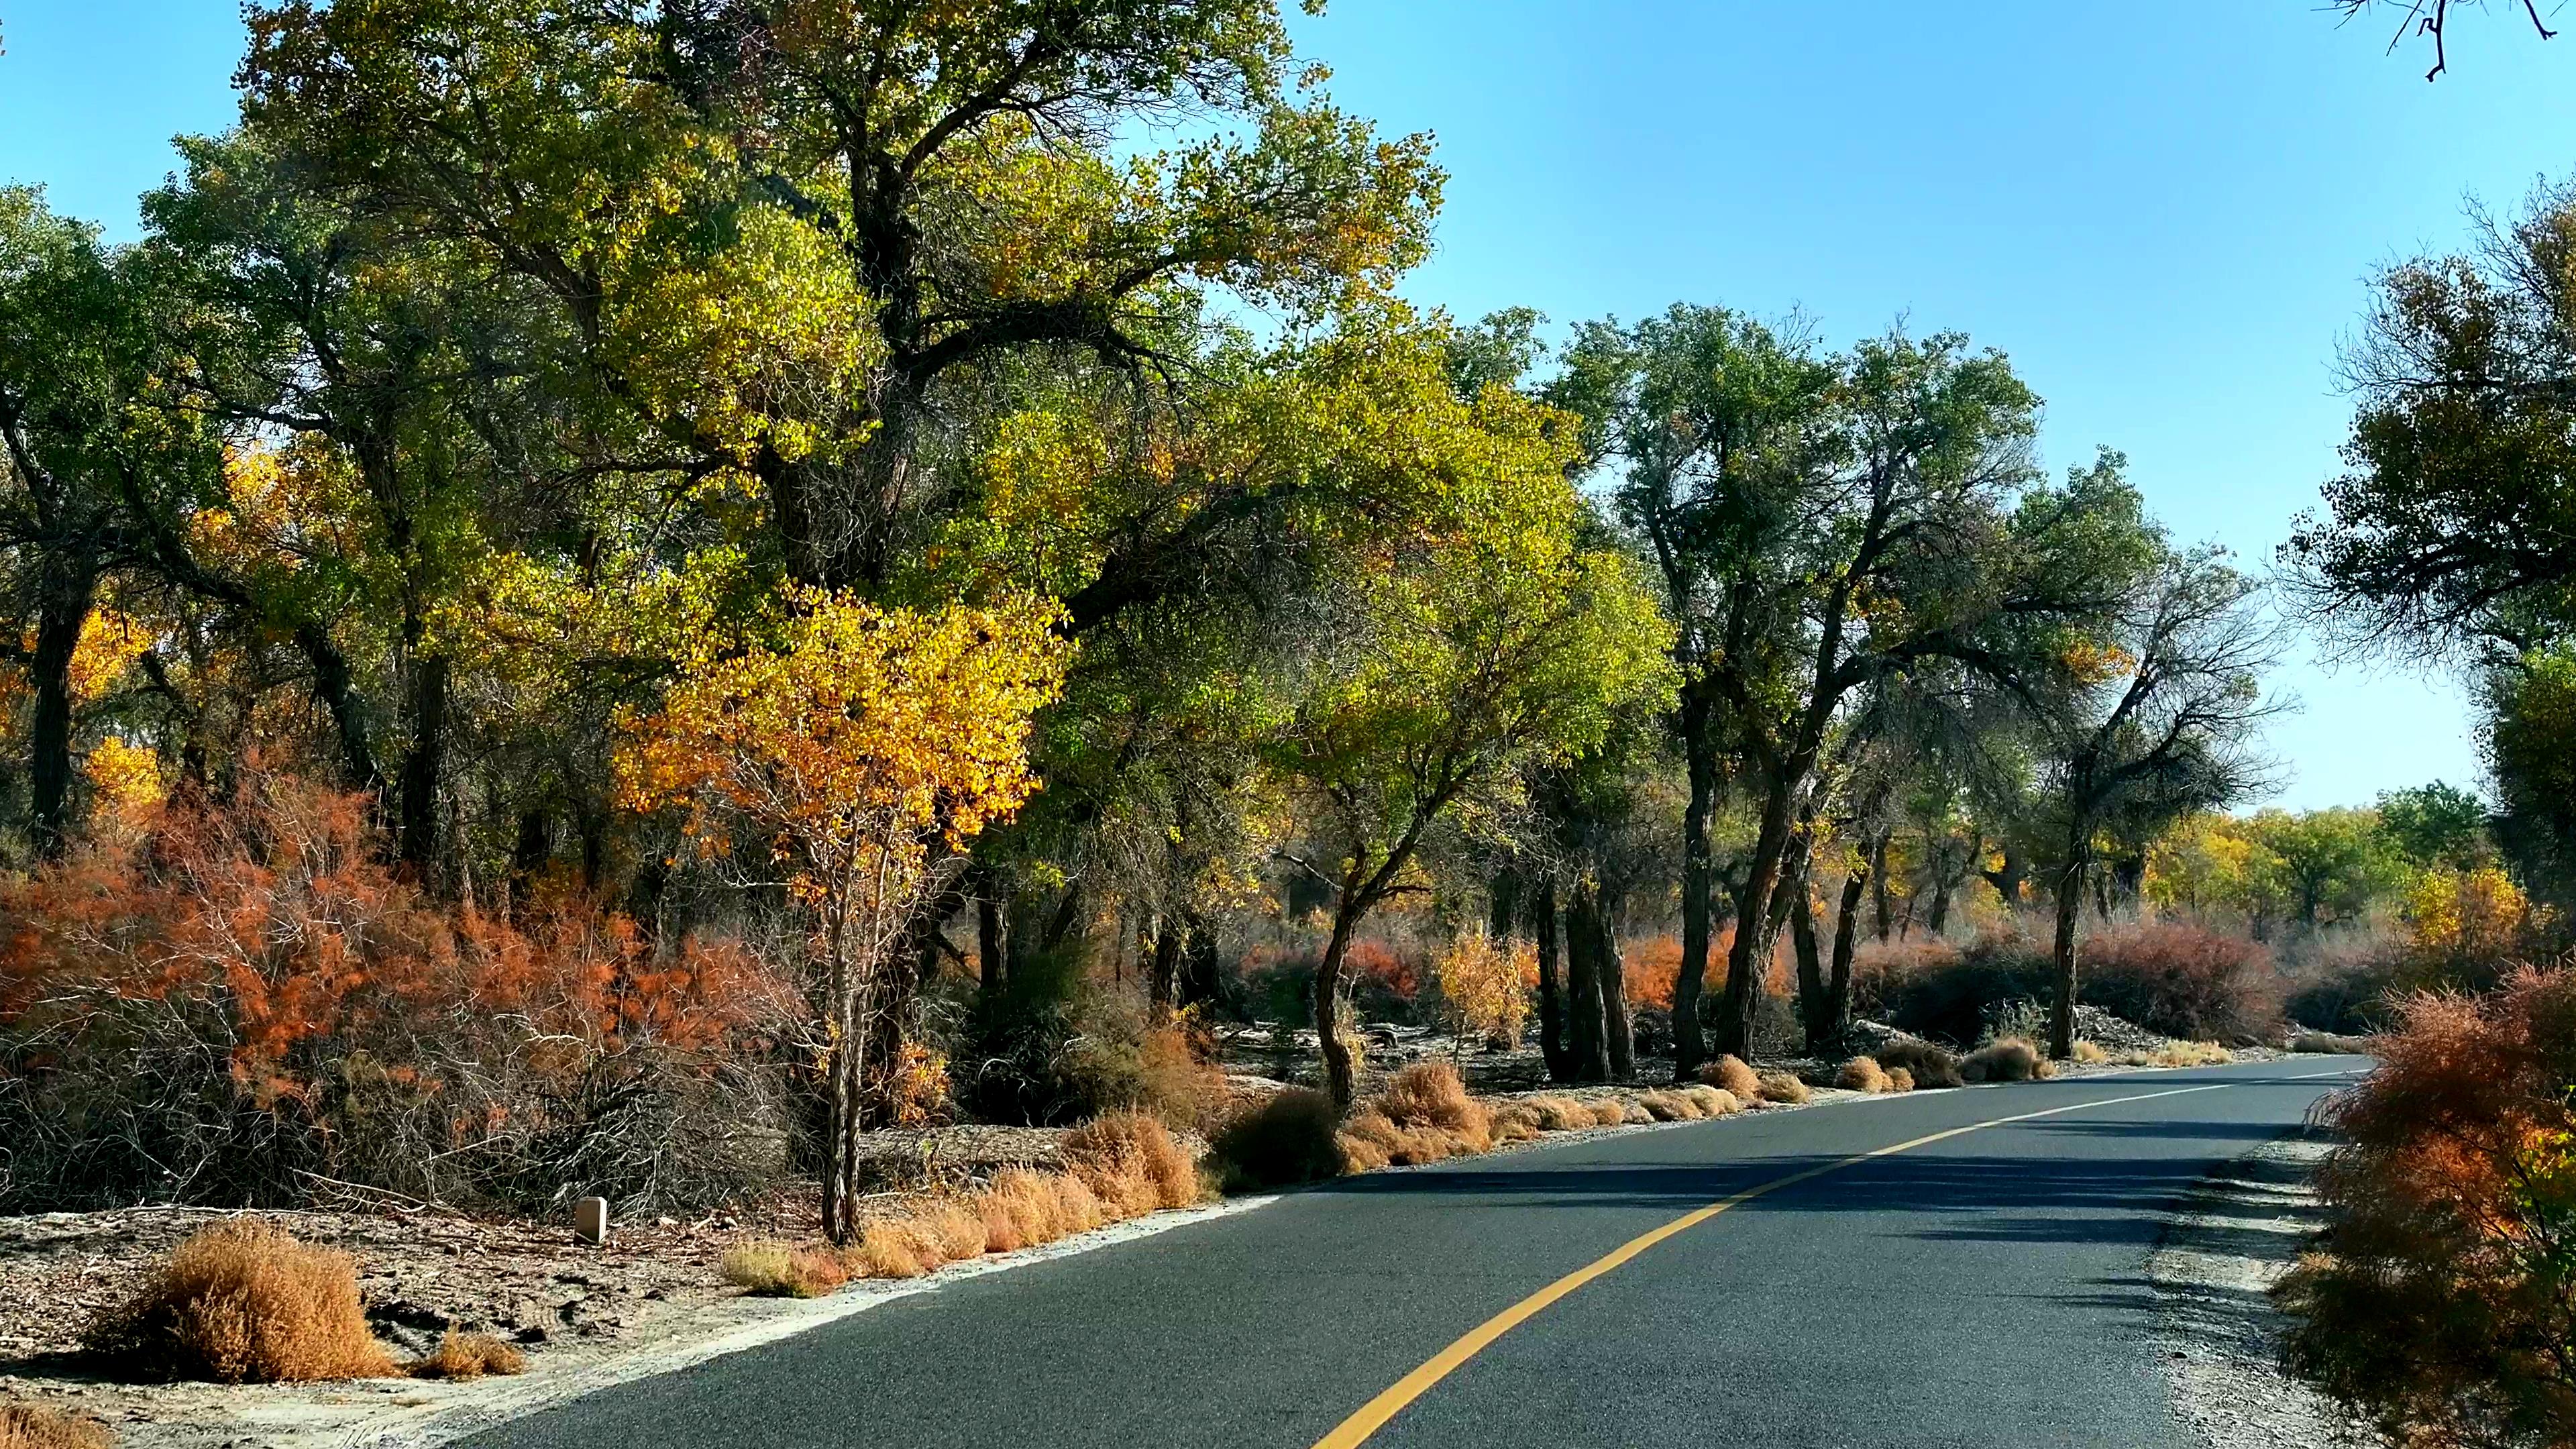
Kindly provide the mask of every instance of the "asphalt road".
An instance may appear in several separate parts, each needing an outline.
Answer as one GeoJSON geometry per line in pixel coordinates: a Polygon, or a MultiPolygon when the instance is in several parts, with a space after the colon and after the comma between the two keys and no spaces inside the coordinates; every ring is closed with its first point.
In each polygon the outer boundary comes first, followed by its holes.
{"type": "Polygon", "coordinates": [[[2147,1340],[2151,1295],[2141,1276],[2164,1209],[2209,1168],[2298,1126],[2314,1100],[2367,1065],[2356,1058],[2305,1057],[2272,1063],[1936,1092],[1678,1126],[1348,1180],[1227,1217],[914,1295],[788,1340],[581,1399],[466,1441],[480,1449],[623,1449],[842,1446],[1311,1446],[1446,1347],[1545,1287],[1688,1213],[1783,1177],[1830,1167],[1670,1235],[1521,1321],[1402,1407],[1365,1441],[1372,1446],[1979,1446],[2079,1445],[2137,1449],[2189,1444],[2147,1340]],[[2035,1114],[1855,1162],[1845,1160],[1994,1119],[2035,1114]]]}

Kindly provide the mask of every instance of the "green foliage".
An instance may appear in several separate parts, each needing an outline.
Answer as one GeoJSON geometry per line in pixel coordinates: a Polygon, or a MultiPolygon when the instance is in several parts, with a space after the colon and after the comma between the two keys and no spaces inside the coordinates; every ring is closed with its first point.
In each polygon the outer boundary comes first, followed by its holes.
{"type": "Polygon", "coordinates": [[[2383,793],[2377,798],[2377,830],[2389,848],[2408,864],[2420,868],[2438,866],[2459,867],[2475,863],[2484,850],[2488,808],[2476,794],[2437,780],[2424,786],[2383,793]]]}

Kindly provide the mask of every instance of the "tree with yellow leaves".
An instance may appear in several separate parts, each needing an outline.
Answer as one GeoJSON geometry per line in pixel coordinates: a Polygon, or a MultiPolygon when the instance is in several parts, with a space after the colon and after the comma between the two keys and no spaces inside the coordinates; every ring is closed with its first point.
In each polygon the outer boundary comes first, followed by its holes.
{"type": "Polygon", "coordinates": [[[856,1141],[867,1121],[871,1077],[900,1069],[900,1011],[912,985],[898,949],[916,902],[962,866],[962,847],[988,823],[1011,815],[1037,786],[1025,755],[1032,714],[1059,692],[1067,651],[1050,634],[1051,613],[1037,608],[882,609],[841,594],[805,589],[790,594],[795,611],[774,641],[731,653],[708,648],[686,659],[660,711],[631,721],[619,760],[622,801],[633,809],[684,808],[686,836],[708,855],[775,870],[804,921],[828,1047],[830,1122],[825,1208],[826,1227],[838,1242],[853,1229],[856,1141]]]}

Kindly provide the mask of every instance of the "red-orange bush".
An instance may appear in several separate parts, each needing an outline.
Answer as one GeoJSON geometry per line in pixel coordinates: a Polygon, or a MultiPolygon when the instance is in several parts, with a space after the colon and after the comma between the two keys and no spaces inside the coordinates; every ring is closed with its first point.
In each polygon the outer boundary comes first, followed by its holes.
{"type": "Polygon", "coordinates": [[[793,1003],[749,953],[727,942],[652,943],[630,922],[567,899],[514,923],[433,903],[394,874],[362,800],[285,778],[249,775],[230,804],[183,798],[161,804],[132,836],[99,843],[65,864],[0,888],[0,1205],[0,1212],[147,1196],[292,1201],[315,1175],[387,1186],[417,1196],[532,1203],[572,1190],[679,1200],[732,1189],[781,1143],[770,1087],[754,1065],[793,1003]]]}
{"type": "Polygon", "coordinates": [[[2280,1019],[2283,992],[2269,950],[2251,939],[2183,922],[2148,922],[2105,928],[2082,939],[2079,958],[2081,999],[2165,1035],[2185,1040],[2216,1040],[2243,1044],[2262,1038],[2280,1019]]]}
{"type": "Polygon", "coordinates": [[[2319,1178],[2331,1219],[2319,1247],[2275,1291],[2298,1320],[2287,1342],[2291,1362],[2339,1397],[2370,1412],[2399,1441],[2420,1447],[2576,1443],[2576,1195],[2576,970],[2517,968],[2491,996],[2420,995],[2402,1005],[2398,1030],[2376,1042],[2382,1063],[2361,1085],[2332,1099],[2324,1115],[2347,1139],[2319,1178]]]}
{"type": "MultiPolygon", "coordinates": [[[[1628,942],[1622,955],[1624,994],[1631,1009],[1646,1007],[1670,1011],[1680,970],[1681,944],[1677,936],[1667,933],[1628,942]]],[[[1712,974],[1722,974],[1724,957],[1720,948],[1712,974]]]]}

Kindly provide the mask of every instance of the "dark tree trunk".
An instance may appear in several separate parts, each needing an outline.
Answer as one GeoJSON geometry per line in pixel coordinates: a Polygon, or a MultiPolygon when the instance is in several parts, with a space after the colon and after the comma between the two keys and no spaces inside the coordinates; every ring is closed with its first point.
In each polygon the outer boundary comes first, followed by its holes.
{"type": "Polygon", "coordinates": [[[89,559],[65,550],[42,562],[36,645],[30,659],[35,699],[32,713],[30,774],[32,844],[40,861],[60,860],[71,839],[71,816],[73,707],[71,665],[96,591],[97,571],[89,559]]]}
{"type": "MultiPolygon", "coordinates": [[[[1839,1044],[1848,1033],[1851,1013],[1851,992],[1861,887],[1861,882],[1855,878],[1846,880],[1836,923],[1830,970],[1827,982],[1824,1016],[1828,1039],[1839,1044]]],[[[1884,843],[1876,855],[1884,860],[1884,843]]],[[[1870,873],[1874,883],[1878,872],[1874,867],[1870,873]]]]}
{"type": "Polygon", "coordinates": [[[1933,889],[1931,902],[1926,924],[1927,931],[1936,941],[1944,936],[1954,884],[1945,879],[1936,883],[1933,889]]]}
{"type": "Polygon", "coordinates": [[[2086,862],[2078,852],[2067,866],[2058,888],[2054,941],[2055,992],[2050,1021],[2048,1049],[2052,1057],[2063,1059],[2072,1056],[2074,1037],[2074,1011],[2078,992],[2076,934],[2080,916],[2086,862]]]}
{"type": "Polygon", "coordinates": [[[1795,782],[1805,774],[1803,764],[1789,776],[1769,781],[1762,820],[1739,909],[1735,936],[1729,952],[1728,974],[1718,1050],[1750,1060],[1772,946],[1787,911],[1787,898],[1783,887],[1793,835],[1791,815],[1795,782]]]}
{"type": "Polygon", "coordinates": [[[1600,914],[1596,895],[1590,884],[1577,885],[1565,911],[1565,936],[1571,1013],[1567,1034],[1569,1079],[1579,1082],[1600,1082],[1608,1079],[1609,1067],[1597,919],[1600,914]]]}
{"type": "Polygon", "coordinates": [[[2002,898],[2007,908],[2017,907],[2022,902],[2024,885],[2029,874],[2029,862],[2025,853],[2018,844],[2007,842],[2003,848],[2003,860],[2000,870],[1981,872],[2002,898]]]}
{"type": "Polygon", "coordinates": [[[511,855],[509,880],[510,902],[513,912],[523,912],[539,881],[551,860],[553,851],[552,821],[544,810],[531,808],[520,812],[511,855]]]}
{"type": "Polygon", "coordinates": [[[1185,1007],[1204,1003],[1222,1007],[1224,994],[1217,936],[1210,922],[1197,910],[1183,912],[1185,928],[1178,1001],[1185,1007]]]}
{"type": "Polygon", "coordinates": [[[1520,882],[1516,872],[1507,869],[1496,872],[1489,890],[1488,936],[1498,944],[1507,944],[1514,938],[1520,910],[1520,882]]]}
{"type": "Polygon", "coordinates": [[[1570,1079],[1570,1053],[1565,1040],[1566,1009],[1560,980],[1559,937],[1556,895],[1553,881],[1540,881],[1531,896],[1527,918],[1535,938],[1538,978],[1537,1013],[1540,1051],[1550,1080],[1560,1082],[1570,1079]]]}
{"type": "Polygon", "coordinates": [[[989,996],[1004,988],[1009,950],[1009,920],[1001,882],[997,872],[979,869],[973,884],[976,907],[979,988],[989,996]]]}
{"type": "Polygon", "coordinates": [[[401,863],[413,879],[424,884],[432,880],[438,846],[438,794],[443,768],[450,669],[446,659],[434,656],[417,661],[408,708],[410,740],[399,780],[398,852],[401,863]]]}
{"type": "Polygon", "coordinates": [[[1149,1015],[1158,1023],[1168,1021],[1176,1007],[1184,930],[1177,912],[1168,910],[1158,915],[1147,973],[1149,1015]]]}
{"type": "Polygon", "coordinates": [[[1709,825],[1716,798],[1717,763],[1710,733],[1709,704],[1703,690],[1693,689],[1685,694],[1680,716],[1689,783],[1689,798],[1685,813],[1681,878],[1682,950],[1673,996],[1672,1015],[1676,1081],[1691,1081],[1706,1055],[1699,1015],[1712,936],[1713,877],[1709,825]]]}
{"type": "Polygon", "coordinates": [[[1826,986],[1809,892],[1801,880],[1790,898],[1788,922],[1795,957],[1799,994],[1800,1017],[1808,1052],[1820,1055],[1830,1048],[1826,1020],[1826,986]]]}

